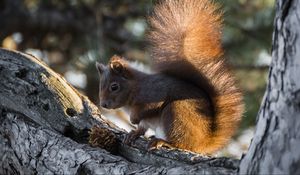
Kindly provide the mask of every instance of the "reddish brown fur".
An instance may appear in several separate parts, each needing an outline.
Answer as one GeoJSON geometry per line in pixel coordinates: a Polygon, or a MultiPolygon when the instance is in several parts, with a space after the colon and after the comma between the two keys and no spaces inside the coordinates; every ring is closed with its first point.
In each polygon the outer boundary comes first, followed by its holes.
{"type": "MultiPolygon", "coordinates": [[[[192,82],[201,87],[210,95],[214,109],[214,116],[216,126],[216,130],[212,133],[204,129],[202,131],[195,129],[189,130],[192,132],[197,132],[197,137],[189,137],[194,141],[189,141],[185,140],[178,144],[179,147],[185,148],[203,153],[211,153],[222,147],[234,133],[242,116],[243,110],[243,105],[241,93],[236,86],[234,78],[226,65],[222,56],[221,39],[222,13],[219,12],[219,7],[209,0],[166,0],[154,8],[154,15],[150,18],[150,22],[152,30],[149,35],[149,39],[152,44],[153,60],[153,65],[157,72],[163,72],[192,82]],[[190,148],[187,143],[197,145],[193,148],[190,148]]],[[[198,116],[192,107],[177,104],[175,107],[179,117],[180,113],[186,114],[181,120],[193,120],[191,116],[198,116]]],[[[195,119],[206,126],[210,122],[201,117],[195,119]]],[[[177,127],[173,127],[175,133],[177,127]]]]}
{"type": "Polygon", "coordinates": [[[101,77],[100,88],[101,86],[100,99],[108,108],[124,106],[128,107],[132,110],[131,119],[133,123],[139,124],[139,128],[136,132],[132,132],[126,140],[128,142],[140,135],[148,128],[163,130],[165,142],[175,147],[209,155],[221,148],[230,139],[237,127],[243,111],[242,95],[236,86],[235,81],[222,56],[221,37],[221,15],[218,11],[219,7],[207,0],[164,0],[154,8],[154,13],[149,19],[151,30],[149,34],[149,40],[152,45],[152,55],[153,67],[157,72],[151,75],[140,72],[130,67],[127,62],[115,56],[108,67],[97,65],[101,77]],[[113,93],[108,90],[111,82],[119,82],[121,89],[117,92],[113,93]]]}

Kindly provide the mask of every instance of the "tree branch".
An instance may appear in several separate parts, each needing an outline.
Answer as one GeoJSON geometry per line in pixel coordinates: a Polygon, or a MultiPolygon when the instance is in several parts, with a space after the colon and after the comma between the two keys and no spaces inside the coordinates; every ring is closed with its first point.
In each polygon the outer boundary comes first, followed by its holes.
{"type": "Polygon", "coordinates": [[[232,174],[236,173],[237,167],[240,161],[226,158],[203,157],[199,155],[179,150],[171,150],[163,149],[151,151],[147,150],[148,141],[142,138],[138,139],[133,146],[124,145],[122,142],[126,133],[105,119],[100,113],[96,106],[70,86],[62,77],[54,72],[38,59],[26,54],[0,49],[0,155],[3,155],[0,165],[0,174],[22,173],[27,174],[40,173],[73,174],[81,172],[90,174],[109,173],[115,174],[126,173],[145,173],[149,174],[158,173],[181,173],[232,174]],[[88,132],[95,124],[99,130],[96,130],[99,137],[100,148],[93,148],[87,144],[88,138],[88,132]]]}

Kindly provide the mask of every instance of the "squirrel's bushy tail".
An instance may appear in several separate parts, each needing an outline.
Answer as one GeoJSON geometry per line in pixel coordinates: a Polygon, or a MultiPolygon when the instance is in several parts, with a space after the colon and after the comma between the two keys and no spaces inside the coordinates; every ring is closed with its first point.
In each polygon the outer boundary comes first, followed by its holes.
{"type": "Polygon", "coordinates": [[[152,56],[153,66],[156,71],[178,77],[195,84],[200,87],[208,93],[214,109],[216,128],[212,142],[213,149],[216,150],[226,143],[230,137],[234,134],[243,113],[243,106],[241,93],[235,84],[235,80],[232,75],[222,56],[223,54],[221,43],[222,13],[219,9],[219,6],[209,0],[162,0],[155,6],[153,15],[149,19],[151,29],[149,33],[148,38],[152,46],[152,56]]]}

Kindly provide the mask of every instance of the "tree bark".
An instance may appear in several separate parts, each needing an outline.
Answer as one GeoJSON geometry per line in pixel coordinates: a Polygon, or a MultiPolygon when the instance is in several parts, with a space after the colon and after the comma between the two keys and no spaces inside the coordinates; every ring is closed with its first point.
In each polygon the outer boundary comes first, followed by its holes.
{"type": "Polygon", "coordinates": [[[265,95],[258,116],[255,135],[248,152],[241,162],[239,172],[242,174],[300,174],[300,134],[299,130],[300,126],[300,78],[299,80],[300,72],[300,0],[277,0],[276,7],[276,14],[274,26],[273,40],[272,61],[269,74],[269,81],[265,95]]]}
{"type": "Polygon", "coordinates": [[[146,146],[149,141],[140,137],[132,146],[124,145],[122,141],[126,133],[105,119],[96,106],[70,86],[62,77],[54,72],[37,58],[22,53],[0,49],[0,170],[0,174],[119,174],[141,173],[154,174],[236,174],[239,161],[234,159],[206,157],[180,150],[161,149],[152,151],[147,151],[146,146]],[[93,147],[88,144],[89,131],[98,138],[91,137],[90,142],[100,147],[93,147]],[[92,128],[95,124],[97,127],[92,128]]]}

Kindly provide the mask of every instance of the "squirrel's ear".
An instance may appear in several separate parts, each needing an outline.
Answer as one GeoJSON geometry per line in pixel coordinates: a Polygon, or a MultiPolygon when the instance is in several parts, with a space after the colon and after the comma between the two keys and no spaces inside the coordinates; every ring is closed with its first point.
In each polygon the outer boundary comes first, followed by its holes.
{"type": "Polygon", "coordinates": [[[109,66],[110,64],[110,68],[114,73],[124,77],[125,78],[131,78],[131,74],[132,75],[129,69],[128,70],[128,65],[125,65],[127,64],[119,60],[111,60],[109,66]]]}
{"type": "Polygon", "coordinates": [[[117,55],[113,55],[110,59],[110,62],[118,61],[122,61],[124,59],[122,57],[117,55]]]}
{"type": "Polygon", "coordinates": [[[102,64],[98,62],[96,62],[96,67],[100,75],[104,72],[105,68],[105,65],[102,64]]]}
{"type": "Polygon", "coordinates": [[[122,74],[124,70],[124,67],[121,62],[114,60],[116,61],[111,61],[110,64],[110,68],[114,73],[118,74],[122,74]]]}

